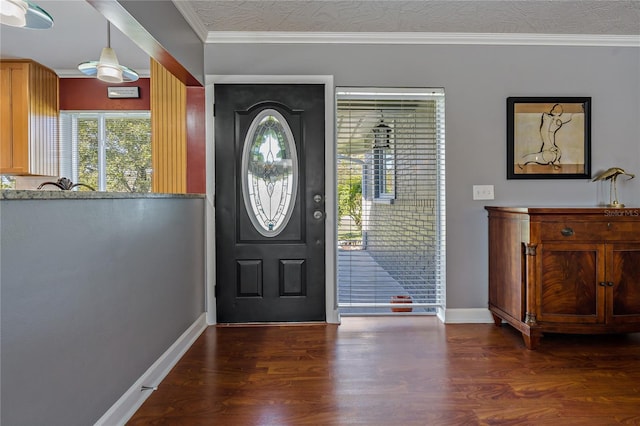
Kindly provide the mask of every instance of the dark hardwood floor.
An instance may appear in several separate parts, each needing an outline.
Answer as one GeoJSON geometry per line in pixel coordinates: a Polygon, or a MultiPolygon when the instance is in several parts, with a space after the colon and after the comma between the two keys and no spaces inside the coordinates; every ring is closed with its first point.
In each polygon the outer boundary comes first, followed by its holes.
{"type": "Polygon", "coordinates": [[[242,327],[216,326],[207,329],[130,421],[129,425],[488,425],[640,425],[640,333],[624,335],[545,335],[538,350],[527,351],[519,333],[509,326],[496,327],[490,324],[442,325],[436,317],[405,317],[348,317],[339,325],[246,326],[242,327]]]}

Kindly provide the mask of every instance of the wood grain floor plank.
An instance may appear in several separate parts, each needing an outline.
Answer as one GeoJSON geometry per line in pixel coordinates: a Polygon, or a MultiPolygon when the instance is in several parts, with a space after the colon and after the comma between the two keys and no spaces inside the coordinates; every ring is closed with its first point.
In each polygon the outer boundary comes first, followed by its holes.
{"type": "Polygon", "coordinates": [[[524,347],[520,334],[508,326],[496,327],[491,324],[442,325],[436,317],[348,317],[339,325],[282,325],[237,327],[219,326],[207,329],[127,424],[132,425],[223,425],[227,426],[358,425],[640,425],[640,334],[596,336],[547,335],[537,351],[529,351],[524,347]]]}

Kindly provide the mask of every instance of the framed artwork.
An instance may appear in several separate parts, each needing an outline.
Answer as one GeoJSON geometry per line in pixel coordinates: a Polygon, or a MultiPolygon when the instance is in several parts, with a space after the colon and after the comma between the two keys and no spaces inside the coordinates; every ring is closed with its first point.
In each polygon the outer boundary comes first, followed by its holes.
{"type": "Polygon", "coordinates": [[[507,102],[507,179],[587,179],[591,177],[590,145],[590,115],[591,97],[508,97],[507,102]]]}

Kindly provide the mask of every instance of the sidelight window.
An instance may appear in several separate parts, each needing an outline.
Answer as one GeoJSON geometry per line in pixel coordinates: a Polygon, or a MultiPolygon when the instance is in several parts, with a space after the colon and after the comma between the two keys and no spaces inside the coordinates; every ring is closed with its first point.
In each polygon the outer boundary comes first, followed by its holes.
{"type": "Polygon", "coordinates": [[[338,306],[342,314],[381,314],[394,312],[433,313],[444,306],[445,288],[445,173],[444,91],[438,89],[337,88],[337,137],[338,249],[338,306]],[[397,308],[397,299],[411,302],[411,308],[397,308]]]}

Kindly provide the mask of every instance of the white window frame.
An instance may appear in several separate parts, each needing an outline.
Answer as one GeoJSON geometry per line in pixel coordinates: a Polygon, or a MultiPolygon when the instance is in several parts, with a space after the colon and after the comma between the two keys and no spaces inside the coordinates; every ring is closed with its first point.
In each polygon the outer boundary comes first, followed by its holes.
{"type": "Polygon", "coordinates": [[[77,161],[78,139],[78,119],[96,119],[98,122],[98,184],[97,191],[106,191],[107,178],[106,177],[106,119],[131,118],[146,118],[151,119],[151,115],[150,111],[60,111],[60,118],[61,139],[60,153],[61,159],[60,170],[61,176],[70,175],[72,182],[77,183],[78,179],[78,165],[77,161]]]}
{"type": "MultiPolygon", "coordinates": [[[[435,101],[436,113],[435,129],[437,140],[435,151],[435,163],[437,167],[435,174],[434,188],[436,192],[435,203],[435,217],[437,232],[437,251],[434,270],[437,295],[436,303],[413,303],[413,307],[435,307],[435,313],[443,322],[446,303],[446,197],[445,174],[445,96],[444,89],[394,88],[336,87],[336,101],[348,99],[361,100],[375,100],[388,98],[402,101],[407,100],[426,99],[435,101]]],[[[363,222],[366,222],[365,216],[369,214],[366,204],[385,203],[398,205],[402,204],[402,194],[398,194],[398,173],[402,172],[397,170],[399,160],[397,155],[403,155],[395,151],[397,141],[391,136],[389,142],[389,147],[375,145],[364,156],[362,186],[363,204],[363,222]],[[386,150],[394,150],[392,154],[393,164],[394,190],[393,197],[389,192],[379,191],[380,180],[374,178],[382,169],[376,162],[376,155],[384,157],[386,150]],[[382,150],[376,154],[376,149],[382,150]]],[[[367,303],[340,302],[340,307],[366,308],[367,303]]],[[[366,231],[363,227],[363,247],[366,247],[366,231]]],[[[386,307],[385,303],[376,303],[375,307],[386,307]]],[[[336,116],[339,116],[339,107],[336,105],[336,116]]],[[[384,106],[380,114],[384,115],[384,106]]],[[[393,122],[385,123],[393,126],[393,122]]]]}
{"type": "Polygon", "coordinates": [[[395,188],[395,177],[396,173],[395,166],[395,154],[392,148],[374,148],[372,157],[373,159],[373,169],[374,173],[373,177],[374,185],[374,193],[373,202],[381,202],[392,203],[396,197],[395,188]],[[391,178],[391,184],[388,185],[389,178],[391,178]],[[391,191],[387,191],[390,185],[391,191]],[[391,173],[387,171],[391,169],[391,173]]]}

